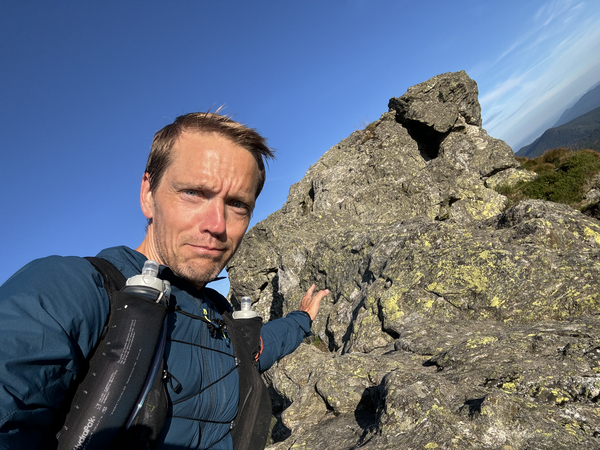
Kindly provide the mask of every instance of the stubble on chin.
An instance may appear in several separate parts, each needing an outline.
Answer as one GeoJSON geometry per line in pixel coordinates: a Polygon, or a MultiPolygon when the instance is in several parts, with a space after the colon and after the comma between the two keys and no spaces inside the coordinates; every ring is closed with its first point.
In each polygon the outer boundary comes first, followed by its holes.
{"type": "Polygon", "coordinates": [[[171,268],[176,275],[198,287],[202,287],[207,283],[214,280],[219,275],[225,264],[221,264],[220,261],[215,261],[213,258],[197,257],[192,260],[180,263],[171,268]]]}
{"type": "MultiPolygon", "coordinates": [[[[168,235],[164,229],[157,226],[157,221],[155,221],[154,240],[154,247],[161,264],[168,266],[173,272],[177,276],[189,282],[200,289],[207,283],[214,280],[221,272],[228,262],[232,255],[228,257],[217,258],[201,255],[186,256],[180,244],[175,252],[166,245],[168,239],[168,235]]],[[[188,238],[184,236],[181,241],[193,241],[193,238],[188,238]]]]}

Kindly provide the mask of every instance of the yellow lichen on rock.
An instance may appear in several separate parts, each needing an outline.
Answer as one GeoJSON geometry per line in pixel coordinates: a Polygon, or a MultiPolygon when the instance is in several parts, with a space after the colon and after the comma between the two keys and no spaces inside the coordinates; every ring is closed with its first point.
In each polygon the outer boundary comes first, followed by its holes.
{"type": "Polygon", "coordinates": [[[594,239],[597,245],[600,245],[600,233],[596,231],[594,231],[590,228],[589,227],[585,227],[584,230],[584,234],[586,237],[590,237],[594,239]]]}
{"type": "Polygon", "coordinates": [[[498,341],[499,340],[495,337],[491,336],[487,336],[487,337],[478,338],[474,339],[469,339],[466,343],[466,347],[469,348],[476,348],[481,345],[481,346],[485,346],[490,345],[498,341]]]}
{"type": "Polygon", "coordinates": [[[491,307],[496,308],[500,307],[506,301],[502,300],[501,300],[497,297],[493,297],[490,303],[490,305],[491,307]]]}

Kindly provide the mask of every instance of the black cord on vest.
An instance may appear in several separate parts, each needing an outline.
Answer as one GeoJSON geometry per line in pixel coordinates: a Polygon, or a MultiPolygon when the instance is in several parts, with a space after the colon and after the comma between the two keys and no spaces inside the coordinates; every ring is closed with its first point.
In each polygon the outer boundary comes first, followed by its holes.
{"type": "Polygon", "coordinates": [[[216,319],[212,320],[205,316],[205,317],[193,314],[185,311],[181,309],[182,308],[178,305],[174,307],[174,311],[181,314],[194,319],[199,320],[207,324],[210,334],[212,338],[217,338],[220,331],[226,338],[226,323],[221,319],[216,319]]]}

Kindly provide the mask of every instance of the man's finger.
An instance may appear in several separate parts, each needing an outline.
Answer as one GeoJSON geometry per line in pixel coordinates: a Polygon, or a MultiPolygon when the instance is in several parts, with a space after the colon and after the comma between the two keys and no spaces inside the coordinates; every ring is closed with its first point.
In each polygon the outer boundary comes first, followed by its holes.
{"type": "Polygon", "coordinates": [[[321,300],[331,292],[327,289],[319,291],[314,297],[312,295],[316,287],[314,283],[309,289],[303,298],[299,309],[308,313],[311,319],[311,320],[315,320],[319,309],[321,300]]]}
{"type": "Polygon", "coordinates": [[[310,300],[312,297],[312,295],[317,285],[313,284],[312,285],[308,290],[305,295],[304,294],[303,300],[310,300]]]}

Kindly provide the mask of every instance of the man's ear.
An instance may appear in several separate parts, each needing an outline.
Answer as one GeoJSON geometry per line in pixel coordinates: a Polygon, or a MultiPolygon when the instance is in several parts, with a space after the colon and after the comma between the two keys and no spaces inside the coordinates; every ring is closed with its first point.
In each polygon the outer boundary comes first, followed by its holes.
{"type": "Polygon", "coordinates": [[[150,189],[150,184],[149,175],[146,171],[143,176],[140,192],[140,202],[142,211],[144,215],[148,219],[152,219],[154,214],[154,206],[153,197],[152,193],[150,189]]]}

